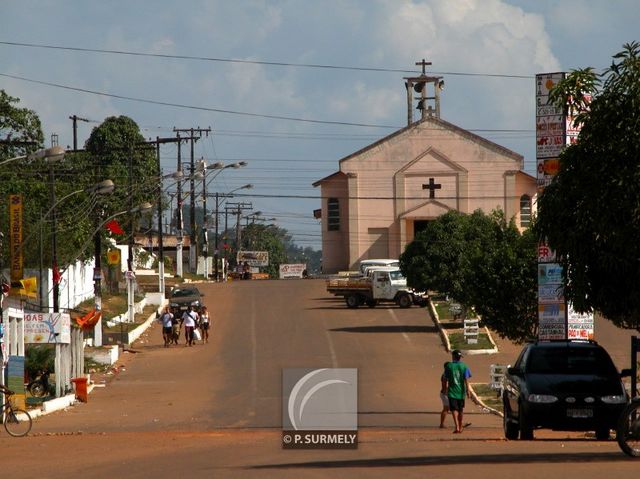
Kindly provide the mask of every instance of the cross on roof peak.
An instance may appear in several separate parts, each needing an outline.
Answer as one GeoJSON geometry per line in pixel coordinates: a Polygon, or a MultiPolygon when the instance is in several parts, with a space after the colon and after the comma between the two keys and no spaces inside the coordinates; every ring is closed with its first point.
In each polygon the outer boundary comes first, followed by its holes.
{"type": "Polygon", "coordinates": [[[428,65],[432,65],[432,62],[428,62],[423,58],[420,62],[416,62],[415,65],[418,66],[422,66],[422,73],[423,75],[426,74],[426,66],[428,65]]]}

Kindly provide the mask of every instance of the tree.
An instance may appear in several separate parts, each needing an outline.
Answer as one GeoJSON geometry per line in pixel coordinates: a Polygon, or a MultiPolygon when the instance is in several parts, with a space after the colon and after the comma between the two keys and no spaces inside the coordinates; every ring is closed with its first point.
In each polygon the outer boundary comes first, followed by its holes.
{"type": "Polygon", "coordinates": [[[19,108],[16,106],[20,100],[7,94],[4,90],[0,90],[0,159],[5,159],[17,156],[31,152],[37,149],[44,143],[44,139],[39,118],[34,111],[24,108],[19,108]]]}
{"type": "MultiPolygon", "coordinates": [[[[4,232],[8,231],[8,194],[22,194],[24,206],[23,215],[23,222],[25,226],[23,237],[30,234],[28,225],[37,225],[40,219],[39,214],[47,205],[47,197],[46,179],[47,165],[41,160],[34,161],[19,160],[0,166],[0,180],[2,184],[3,196],[0,200],[0,230],[4,232]]],[[[0,90],[0,160],[5,160],[30,153],[42,147],[44,139],[39,118],[35,112],[26,108],[20,108],[16,105],[21,101],[7,94],[4,90],[0,90]]],[[[8,250],[8,236],[6,241],[0,241],[0,258],[1,264],[7,265],[9,255],[8,250]]],[[[25,249],[23,252],[28,264],[30,258],[40,258],[32,251],[25,249]]]]}
{"type": "MultiPolygon", "coordinates": [[[[135,121],[125,116],[106,118],[103,123],[93,130],[85,145],[87,153],[79,162],[84,164],[92,174],[92,182],[96,183],[105,179],[111,179],[116,185],[114,193],[101,201],[101,218],[106,218],[112,215],[135,208],[145,202],[156,203],[160,181],[155,153],[155,147],[146,143],[135,121]],[[131,176],[129,170],[129,162],[131,162],[131,176]]],[[[133,234],[140,221],[134,217],[134,231],[124,228],[127,235],[133,234]]],[[[132,216],[122,216],[126,222],[132,216]]],[[[100,234],[106,236],[104,229],[100,234]]]]}
{"type": "Polygon", "coordinates": [[[112,179],[116,185],[116,189],[107,202],[105,214],[112,214],[119,211],[128,210],[130,203],[135,207],[144,202],[155,202],[159,180],[154,146],[146,144],[137,124],[132,119],[124,116],[106,118],[103,123],[94,129],[85,145],[88,155],[85,159],[89,164],[93,173],[94,183],[107,178],[112,179]],[[129,161],[132,162],[133,179],[129,179],[129,161]],[[131,180],[132,187],[128,188],[131,180]]]}
{"type": "Polygon", "coordinates": [[[538,203],[538,236],[557,252],[564,267],[566,297],[579,312],[596,310],[620,327],[640,329],[640,221],[640,97],[640,43],[625,44],[623,50],[614,56],[611,66],[598,77],[590,70],[573,71],[564,82],[558,86],[554,97],[558,105],[568,105],[571,98],[576,98],[575,85],[584,85],[585,78],[591,82],[593,95],[588,111],[583,111],[580,119],[582,126],[577,142],[565,149],[561,155],[559,172],[540,197],[538,203]],[[602,88],[595,92],[595,86],[602,84],[602,88]]]}
{"type": "Polygon", "coordinates": [[[269,254],[269,265],[263,269],[267,273],[273,278],[279,277],[279,268],[280,264],[288,262],[284,247],[285,239],[289,236],[286,230],[277,227],[272,225],[266,225],[253,223],[243,228],[241,238],[242,242],[240,250],[267,251],[269,254]]]}
{"type": "Polygon", "coordinates": [[[522,341],[533,336],[536,330],[537,319],[536,298],[536,274],[535,237],[530,231],[520,234],[513,220],[507,222],[501,210],[488,215],[477,209],[471,216],[454,211],[449,212],[428,223],[426,228],[416,236],[400,257],[401,267],[410,286],[420,290],[434,290],[448,295],[468,307],[473,307],[481,317],[483,322],[501,335],[515,341],[522,341]]]}

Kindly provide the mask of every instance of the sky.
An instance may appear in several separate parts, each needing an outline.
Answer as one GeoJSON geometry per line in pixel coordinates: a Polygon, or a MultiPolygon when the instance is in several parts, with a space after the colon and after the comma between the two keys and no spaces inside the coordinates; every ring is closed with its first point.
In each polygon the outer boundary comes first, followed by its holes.
{"type": "MultiPolygon", "coordinates": [[[[224,194],[251,182],[253,189],[237,191],[229,202],[246,202],[267,221],[287,229],[299,246],[321,248],[320,226],[312,211],[320,207],[320,191],[312,183],[338,170],[338,160],[407,125],[404,78],[420,72],[415,63],[423,58],[432,63],[426,72],[443,77],[446,85],[441,97],[441,118],[524,155],[526,172],[535,173],[535,74],[592,66],[601,72],[625,43],[639,40],[640,6],[636,0],[273,0],[94,1],[2,0],[0,20],[0,89],[21,100],[19,106],[34,110],[41,119],[48,144],[53,133],[62,146],[72,145],[72,114],[90,121],[78,121],[78,143],[81,148],[93,129],[109,116],[125,115],[135,120],[146,138],[175,137],[174,128],[211,128],[212,132],[195,143],[195,157],[211,163],[246,161],[246,168],[222,170],[208,186],[208,192],[224,194]]],[[[161,147],[163,173],[176,171],[176,144],[161,147]]]]}

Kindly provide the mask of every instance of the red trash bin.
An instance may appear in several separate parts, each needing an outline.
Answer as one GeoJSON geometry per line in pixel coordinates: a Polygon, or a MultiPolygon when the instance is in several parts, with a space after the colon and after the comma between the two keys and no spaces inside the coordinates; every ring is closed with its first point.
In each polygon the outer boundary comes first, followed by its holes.
{"type": "Polygon", "coordinates": [[[86,377],[75,378],[71,379],[71,381],[75,387],[75,396],[79,401],[87,403],[88,399],[88,390],[87,386],[88,382],[86,377]]]}

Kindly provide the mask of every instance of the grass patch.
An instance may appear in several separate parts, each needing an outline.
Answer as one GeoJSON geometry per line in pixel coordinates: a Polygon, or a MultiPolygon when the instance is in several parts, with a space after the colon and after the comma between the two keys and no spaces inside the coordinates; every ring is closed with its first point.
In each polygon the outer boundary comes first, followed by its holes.
{"type": "Polygon", "coordinates": [[[449,310],[449,303],[444,302],[439,302],[434,305],[437,313],[440,320],[452,320],[453,316],[449,310]]]}
{"type": "Polygon", "coordinates": [[[473,389],[477,395],[485,405],[501,412],[503,412],[503,406],[501,398],[498,396],[498,392],[487,384],[479,383],[473,383],[472,386],[473,389]]]}
{"type": "Polygon", "coordinates": [[[480,333],[479,335],[477,344],[468,344],[465,340],[463,332],[454,332],[449,334],[449,340],[451,345],[451,349],[469,350],[484,349],[493,349],[494,347],[486,333],[480,333]]]}

